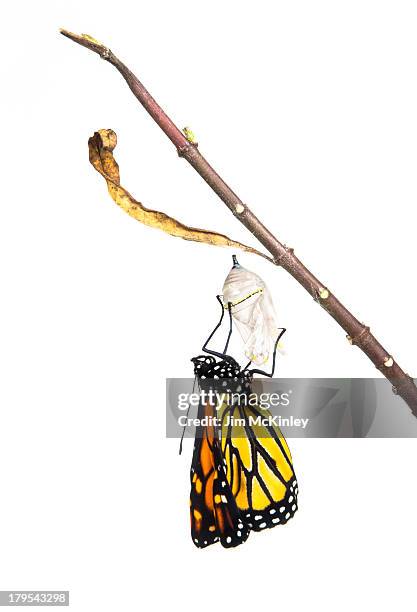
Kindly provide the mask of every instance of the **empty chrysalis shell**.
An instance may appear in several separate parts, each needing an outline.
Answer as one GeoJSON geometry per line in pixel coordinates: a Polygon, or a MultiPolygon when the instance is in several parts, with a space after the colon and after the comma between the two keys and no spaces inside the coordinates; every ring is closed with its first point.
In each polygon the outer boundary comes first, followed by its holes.
{"type": "Polygon", "coordinates": [[[231,302],[233,319],[240,333],[245,344],[245,355],[254,363],[260,365],[267,361],[272,351],[279,332],[276,323],[276,316],[269,290],[263,280],[256,274],[242,267],[237,261],[236,256],[233,256],[234,265],[227,276],[223,288],[223,301],[226,309],[231,302]]]}

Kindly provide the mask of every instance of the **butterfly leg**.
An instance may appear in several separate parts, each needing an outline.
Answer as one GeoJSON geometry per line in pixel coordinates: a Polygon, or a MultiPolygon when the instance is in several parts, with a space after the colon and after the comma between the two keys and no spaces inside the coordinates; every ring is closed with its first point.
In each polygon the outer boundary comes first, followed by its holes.
{"type": "Polygon", "coordinates": [[[229,331],[225,346],[223,352],[220,352],[209,349],[207,347],[214,335],[220,327],[223,321],[225,308],[219,294],[216,297],[220,305],[222,310],[221,315],[219,321],[207,339],[202,348],[203,351],[211,355],[221,358],[227,357],[226,353],[230,340],[232,332],[232,322],[231,303],[228,304],[229,316],[229,331]]]}

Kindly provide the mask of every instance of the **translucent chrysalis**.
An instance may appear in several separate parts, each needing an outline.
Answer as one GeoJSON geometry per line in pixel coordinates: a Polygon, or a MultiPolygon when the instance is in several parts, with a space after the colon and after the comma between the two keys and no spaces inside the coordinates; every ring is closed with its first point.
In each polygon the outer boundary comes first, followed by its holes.
{"type": "Polygon", "coordinates": [[[249,360],[258,365],[266,363],[273,349],[279,331],[276,322],[276,315],[269,291],[264,281],[256,274],[241,266],[237,261],[236,256],[233,256],[234,265],[227,276],[223,288],[223,301],[226,309],[231,302],[232,308],[232,316],[245,344],[245,354],[249,360]]]}

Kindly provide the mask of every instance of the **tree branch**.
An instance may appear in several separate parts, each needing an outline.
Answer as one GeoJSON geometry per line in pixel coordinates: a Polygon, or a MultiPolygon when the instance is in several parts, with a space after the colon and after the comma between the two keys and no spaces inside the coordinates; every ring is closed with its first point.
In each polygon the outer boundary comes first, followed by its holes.
{"type": "Polygon", "coordinates": [[[393,385],[393,391],[404,399],[417,418],[417,389],[412,378],[402,370],[398,364],[372,334],[367,326],[357,320],[350,312],[304,265],[295,255],[293,249],[284,245],[270,232],[215,171],[199,151],[196,143],[190,141],[176,126],[157,103],[138,79],[108,48],[88,35],[77,35],[61,29],[63,35],[96,53],[114,66],[121,74],[135,96],[175,146],[179,156],[187,160],[223,201],[236,218],[247,228],[272,255],[275,264],[280,266],[293,276],[345,331],[350,343],[359,347],[382,373],[393,385]]]}

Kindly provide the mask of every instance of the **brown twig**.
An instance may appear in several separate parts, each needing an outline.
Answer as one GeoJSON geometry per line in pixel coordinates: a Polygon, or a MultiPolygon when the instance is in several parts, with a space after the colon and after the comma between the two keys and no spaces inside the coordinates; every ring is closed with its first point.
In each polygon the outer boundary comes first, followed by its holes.
{"type": "Polygon", "coordinates": [[[417,417],[417,389],[412,378],[406,374],[373,335],[368,327],[356,319],[350,312],[303,264],[296,256],[292,249],[282,244],[261,222],[222,179],[199,152],[197,144],[192,142],[179,130],[133,73],[105,46],[87,35],[77,35],[61,29],[63,35],[95,52],[114,66],[121,73],[135,96],[176,147],[179,156],[185,158],[218,195],[234,215],[259,241],[272,255],[275,263],[289,272],[306,290],[339,324],[345,330],[349,342],[359,347],[382,373],[393,385],[394,392],[403,398],[417,417]]]}

